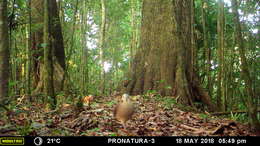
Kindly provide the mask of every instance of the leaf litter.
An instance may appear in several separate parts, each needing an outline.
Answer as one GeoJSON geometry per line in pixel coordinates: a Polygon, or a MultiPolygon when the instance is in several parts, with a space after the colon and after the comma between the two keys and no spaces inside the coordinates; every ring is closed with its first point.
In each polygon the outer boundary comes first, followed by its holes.
{"type": "Polygon", "coordinates": [[[249,126],[229,119],[222,119],[209,115],[205,118],[199,113],[185,111],[173,106],[170,108],[164,108],[162,102],[152,97],[144,99],[140,94],[134,101],[136,109],[132,119],[127,122],[126,130],[113,116],[113,112],[116,102],[116,98],[112,96],[96,99],[96,103],[89,108],[78,110],[75,106],[68,104],[63,104],[66,106],[54,111],[45,111],[44,104],[33,104],[27,107],[22,107],[19,112],[13,112],[7,113],[7,119],[0,119],[0,135],[21,135],[62,136],[192,136],[254,136],[255,134],[249,130],[249,126]]]}

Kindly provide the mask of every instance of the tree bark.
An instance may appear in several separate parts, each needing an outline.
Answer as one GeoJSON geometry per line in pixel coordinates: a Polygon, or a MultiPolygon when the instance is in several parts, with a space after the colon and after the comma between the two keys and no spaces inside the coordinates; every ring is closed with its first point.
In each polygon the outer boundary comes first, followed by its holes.
{"type": "Polygon", "coordinates": [[[136,51],[137,45],[137,28],[138,30],[137,26],[136,13],[136,4],[137,6],[136,0],[131,0],[131,27],[132,31],[131,36],[130,51],[130,58],[129,65],[129,69],[131,69],[132,64],[134,56],[134,52],[136,51]]]}
{"type": "MultiPolygon", "coordinates": [[[[197,60],[196,56],[197,58],[197,50],[195,38],[195,29],[194,25],[195,21],[195,15],[194,0],[191,0],[191,62],[192,60],[191,65],[192,71],[191,75],[193,75],[195,73],[197,65],[197,61],[195,60],[197,60]]],[[[193,77],[194,76],[189,77],[192,79],[193,77]]]]}
{"type": "Polygon", "coordinates": [[[40,68],[43,64],[43,59],[42,61],[43,53],[43,49],[41,44],[43,44],[43,12],[44,14],[43,5],[43,0],[32,0],[31,2],[32,20],[32,28],[34,28],[31,38],[32,42],[30,50],[32,51],[32,73],[33,79],[32,84],[33,88],[36,88],[40,82],[41,75],[40,68]]]}
{"type": "Polygon", "coordinates": [[[82,81],[81,85],[82,95],[88,94],[89,81],[89,77],[88,60],[88,53],[87,40],[88,36],[87,32],[89,31],[88,29],[89,27],[87,22],[88,20],[88,14],[89,16],[88,10],[89,12],[88,2],[86,1],[83,2],[82,13],[83,11],[82,18],[82,24],[81,28],[82,32],[82,57],[82,64],[81,69],[82,77],[81,81],[82,81]]]}
{"type": "Polygon", "coordinates": [[[208,5],[207,1],[203,0],[202,3],[202,19],[203,35],[203,46],[206,53],[206,59],[207,63],[206,67],[207,81],[207,87],[209,95],[212,96],[212,89],[213,91],[211,72],[211,48],[209,46],[209,37],[208,37],[209,35],[207,21],[206,22],[207,18],[207,9],[208,5]]]}
{"type": "Polygon", "coordinates": [[[224,44],[224,1],[222,0],[218,0],[218,20],[217,24],[218,40],[218,74],[217,81],[218,79],[217,90],[217,100],[218,110],[221,111],[223,110],[223,100],[224,96],[223,91],[224,82],[223,77],[224,73],[223,71],[224,65],[223,67],[224,58],[223,54],[224,48],[225,47],[224,44]]]}
{"type": "Polygon", "coordinates": [[[52,30],[51,34],[54,39],[53,41],[54,47],[54,55],[57,60],[58,64],[65,70],[66,69],[65,60],[65,55],[63,39],[62,31],[61,26],[59,15],[58,7],[57,6],[57,2],[55,0],[51,0],[50,3],[51,21],[51,25],[53,29],[53,32],[52,30]]]}
{"type": "MultiPolygon", "coordinates": [[[[42,76],[43,70],[43,53],[44,55],[42,43],[43,45],[43,16],[44,12],[43,5],[44,5],[43,0],[32,0],[32,26],[33,30],[32,37],[32,46],[31,44],[32,55],[33,61],[32,59],[33,81],[33,88],[36,88],[33,92],[33,94],[38,92],[42,92],[43,90],[43,74],[42,76]]],[[[58,10],[56,1],[50,1],[51,12],[50,10],[51,18],[51,22],[50,22],[53,30],[51,33],[52,38],[54,58],[53,60],[54,68],[54,77],[55,91],[59,91],[63,90],[64,83],[65,77],[65,73],[64,73],[66,69],[65,60],[65,53],[64,48],[63,37],[61,27],[58,10]]]]}
{"type": "Polygon", "coordinates": [[[105,71],[105,65],[104,67],[105,60],[104,56],[105,46],[104,47],[105,39],[105,34],[106,28],[105,30],[106,24],[106,9],[105,0],[101,0],[101,15],[102,15],[100,36],[100,52],[101,68],[101,93],[104,94],[105,92],[105,79],[106,81],[105,76],[106,78],[105,71]]]}
{"type": "Polygon", "coordinates": [[[54,109],[56,105],[56,100],[54,91],[53,78],[53,52],[52,54],[53,48],[53,37],[51,34],[52,30],[53,31],[52,27],[51,12],[50,14],[51,8],[51,0],[44,0],[44,90],[46,95],[52,99],[51,106],[54,109]]]}
{"type": "Polygon", "coordinates": [[[130,81],[127,85],[125,91],[131,94],[143,94],[150,90],[155,90],[164,95],[172,95],[179,96],[180,101],[184,104],[193,105],[193,101],[201,101],[207,105],[212,110],[214,108],[207,93],[200,87],[199,82],[194,72],[192,72],[191,47],[191,4],[189,0],[144,0],[143,2],[141,34],[141,44],[135,56],[131,70],[131,76],[130,81]]]}
{"type": "Polygon", "coordinates": [[[31,99],[31,74],[32,68],[31,64],[32,58],[31,48],[32,42],[31,37],[32,39],[32,9],[31,5],[32,7],[31,2],[33,0],[29,0],[28,3],[29,10],[28,11],[29,19],[28,24],[29,22],[28,27],[29,34],[28,39],[27,55],[28,60],[27,63],[27,74],[26,78],[27,82],[27,91],[26,91],[29,96],[30,96],[30,101],[31,99]]]}
{"type": "Polygon", "coordinates": [[[9,39],[7,19],[7,0],[0,0],[0,39],[0,102],[1,104],[3,100],[7,99],[8,95],[8,91],[9,73],[9,39]]]}

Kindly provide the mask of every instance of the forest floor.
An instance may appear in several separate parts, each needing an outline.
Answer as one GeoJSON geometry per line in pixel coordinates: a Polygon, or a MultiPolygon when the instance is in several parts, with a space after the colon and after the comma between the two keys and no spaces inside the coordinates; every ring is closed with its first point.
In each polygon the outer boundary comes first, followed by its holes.
{"type": "Polygon", "coordinates": [[[58,110],[52,111],[46,111],[43,104],[32,103],[31,105],[22,104],[13,112],[9,113],[4,117],[0,119],[0,135],[29,135],[34,136],[38,135],[45,136],[121,136],[210,136],[214,135],[217,136],[252,136],[257,135],[250,131],[247,125],[229,119],[225,119],[212,116],[208,113],[199,113],[191,109],[184,111],[176,102],[174,98],[146,96],[135,96],[133,101],[136,107],[136,111],[131,120],[128,121],[126,130],[124,130],[122,125],[113,117],[113,110],[117,102],[114,97],[99,97],[92,103],[90,108],[81,111],[77,110],[73,104],[63,103],[58,110]]]}

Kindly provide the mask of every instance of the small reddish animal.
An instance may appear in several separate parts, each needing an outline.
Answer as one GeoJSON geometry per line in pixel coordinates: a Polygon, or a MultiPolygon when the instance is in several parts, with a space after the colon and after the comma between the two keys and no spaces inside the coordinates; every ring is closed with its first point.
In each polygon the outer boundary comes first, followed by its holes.
{"type": "Polygon", "coordinates": [[[85,96],[82,100],[84,106],[88,106],[89,107],[91,103],[94,99],[94,96],[92,95],[87,95],[89,96],[85,96]]]}
{"type": "Polygon", "coordinates": [[[123,94],[121,101],[115,108],[114,111],[114,116],[123,126],[125,130],[126,128],[126,122],[130,119],[131,119],[132,116],[134,112],[134,107],[132,103],[128,94],[123,94]]]}

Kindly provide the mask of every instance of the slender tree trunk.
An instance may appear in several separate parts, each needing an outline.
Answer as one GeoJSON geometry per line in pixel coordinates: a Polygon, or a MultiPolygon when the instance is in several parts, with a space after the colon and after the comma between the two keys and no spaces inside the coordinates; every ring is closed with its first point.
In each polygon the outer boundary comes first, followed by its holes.
{"type": "Polygon", "coordinates": [[[59,0],[58,2],[58,6],[59,14],[60,22],[63,28],[63,25],[65,20],[63,19],[65,19],[64,16],[64,9],[63,8],[64,4],[63,0],[59,0]]]}
{"type": "Polygon", "coordinates": [[[202,18],[203,34],[203,46],[206,53],[206,59],[207,63],[206,67],[207,81],[207,88],[210,96],[212,96],[212,90],[213,90],[211,75],[211,50],[209,44],[209,39],[208,37],[209,35],[207,21],[207,11],[208,3],[207,3],[208,1],[203,0],[202,3],[202,18]]]}
{"type": "Polygon", "coordinates": [[[235,49],[235,34],[233,31],[232,36],[232,45],[230,51],[229,49],[230,54],[230,58],[229,71],[228,82],[229,87],[228,88],[228,93],[227,91],[228,95],[227,94],[228,98],[227,104],[228,102],[230,109],[233,109],[234,104],[231,102],[236,99],[234,98],[235,88],[236,86],[234,80],[235,80],[234,73],[234,67],[236,55],[234,52],[235,52],[234,47],[235,49]]]}
{"type": "MultiPolygon", "coordinates": [[[[9,58],[11,63],[10,68],[9,68],[11,72],[10,79],[12,81],[17,81],[18,77],[17,79],[17,74],[18,70],[19,70],[17,66],[18,66],[17,63],[17,50],[15,46],[13,49],[9,49],[10,51],[9,50],[10,55],[9,53],[10,57],[11,55],[14,57],[10,58],[9,58]]],[[[16,83],[13,87],[12,89],[11,87],[11,93],[14,93],[16,96],[18,92],[18,87],[17,89],[18,85],[16,83]]],[[[13,42],[16,47],[16,39],[14,38],[13,42]]],[[[8,47],[11,48],[11,46],[8,47]]],[[[11,41],[10,39],[9,41],[11,41]]]]}
{"type": "MultiPolygon", "coordinates": [[[[110,90],[114,90],[115,89],[115,85],[118,81],[117,77],[118,79],[118,77],[117,73],[118,69],[117,67],[118,63],[116,55],[116,49],[114,48],[112,48],[113,56],[112,64],[113,66],[112,67],[113,71],[112,75],[113,73],[112,77],[113,75],[114,81],[113,80],[112,84],[110,88],[112,89],[110,90]]],[[[110,92],[113,93],[113,91],[110,92]]]]}
{"type": "Polygon", "coordinates": [[[102,20],[101,24],[100,39],[100,52],[101,68],[101,93],[104,94],[105,92],[105,83],[106,85],[105,80],[106,80],[105,77],[106,76],[105,73],[104,63],[105,63],[104,53],[105,51],[105,44],[104,46],[105,40],[105,33],[106,29],[105,31],[106,23],[106,9],[105,0],[101,0],[101,6],[102,6],[101,10],[102,20]]]}
{"type": "MultiPolygon", "coordinates": [[[[13,22],[15,15],[14,16],[15,11],[15,7],[14,6],[16,2],[16,0],[14,0],[9,2],[13,3],[12,4],[12,6],[10,10],[11,10],[11,14],[8,19],[9,25],[9,49],[10,47],[9,55],[13,54],[15,57],[14,59],[10,58],[10,59],[12,63],[11,67],[10,65],[10,70],[12,71],[11,80],[15,82],[17,82],[19,79],[19,66],[16,56],[17,58],[17,46],[16,48],[17,43],[15,42],[17,42],[15,37],[12,37],[12,33],[13,29],[12,28],[13,22]],[[14,49],[11,49],[12,48],[14,49]]],[[[15,84],[13,89],[14,90],[10,92],[16,95],[19,94],[18,84],[15,84]]]]}
{"type": "Polygon", "coordinates": [[[32,60],[31,53],[32,55],[31,51],[32,39],[31,41],[32,35],[32,13],[31,8],[32,10],[31,4],[31,0],[29,0],[28,4],[29,10],[28,9],[29,17],[29,27],[28,25],[29,30],[28,28],[29,33],[28,42],[27,40],[28,44],[27,53],[28,57],[26,58],[28,58],[27,65],[27,78],[26,76],[27,82],[27,93],[30,97],[30,99],[31,101],[31,96],[30,96],[31,92],[31,62],[32,60]]]}
{"type": "Polygon", "coordinates": [[[74,13],[73,21],[72,28],[72,32],[70,42],[70,46],[68,51],[66,52],[68,52],[67,55],[68,55],[67,60],[69,61],[71,58],[73,52],[74,46],[74,37],[76,22],[77,21],[76,18],[78,10],[79,0],[76,0],[75,8],[74,13]]]}
{"type": "Polygon", "coordinates": [[[222,111],[223,109],[223,96],[224,98],[223,91],[223,60],[224,42],[224,4],[223,0],[218,0],[218,21],[217,25],[218,39],[218,75],[217,96],[217,100],[218,110],[222,111]]]}
{"type": "Polygon", "coordinates": [[[62,68],[63,69],[65,70],[66,69],[65,60],[65,55],[63,39],[62,31],[61,26],[59,15],[59,13],[57,3],[55,0],[51,0],[50,3],[50,5],[51,25],[53,29],[53,31],[51,33],[52,37],[53,36],[54,54],[54,55],[57,60],[57,61],[62,68]]]}
{"type": "Polygon", "coordinates": [[[252,80],[249,72],[247,60],[245,53],[244,39],[243,38],[241,31],[241,25],[239,19],[238,9],[237,0],[232,0],[232,10],[234,14],[235,33],[236,39],[236,43],[238,46],[239,50],[239,54],[241,61],[242,77],[245,83],[245,88],[248,96],[247,101],[247,105],[250,122],[252,129],[256,130],[260,130],[260,124],[257,117],[257,105],[253,103],[256,97],[253,88],[252,80]]]}
{"type": "Polygon", "coordinates": [[[51,0],[44,0],[44,45],[45,43],[44,48],[44,90],[46,95],[52,99],[51,106],[54,109],[56,105],[56,100],[54,91],[53,78],[53,41],[53,37],[51,34],[51,33],[53,30],[51,24],[51,12],[50,14],[51,8],[51,0]]]}
{"type": "Polygon", "coordinates": [[[82,80],[82,86],[81,88],[83,96],[84,94],[88,94],[89,79],[88,62],[88,50],[87,43],[88,33],[87,35],[88,29],[88,22],[87,24],[88,18],[88,13],[89,9],[87,1],[82,2],[84,3],[82,9],[83,14],[82,15],[82,43],[83,45],[82,50],[82,64],[81,68],[82,76],[81,82],[82,80]]]}
{"type": "Polygon", "coordinates": [[[0,0],[0,39],[0,102],[1,104],[3,100],[7,99],[8,95],[8,91],[9,73],[9,42],[8,38],[9,39],[7,19],[7,0],[0,0]]]}
{"type": "Polygon", "coordinates": [[[137,33],[136,28],[137,30],[136,25],[136,7],[135,9],[136,5],[136,0],[131,0],[131,22],[132,34],[131,38],[130,51],[130,55],[129,70],[130,70],[133,63],[134,53],[135,49],[136,51],[136,46],[137,42],[136,37],[137,34],[135,33],[137,33]]]}
{"type": "Polygon", "coordinates": [[[191,68],[192,72],[190,73],[191,77],[190,75],[191,80],[193,80],[193,74],[194,74],[196,70],[196,68],[197,62],[196,64],[197,57],[196,59],[197,55],[196,56],[197,51],[195,37],[195,29],[194,25],[195,23],[195,15],[194,0],[191,0],[191,58],[192,56],[191,61],[192,61],[191,64],[191,68]]]}

